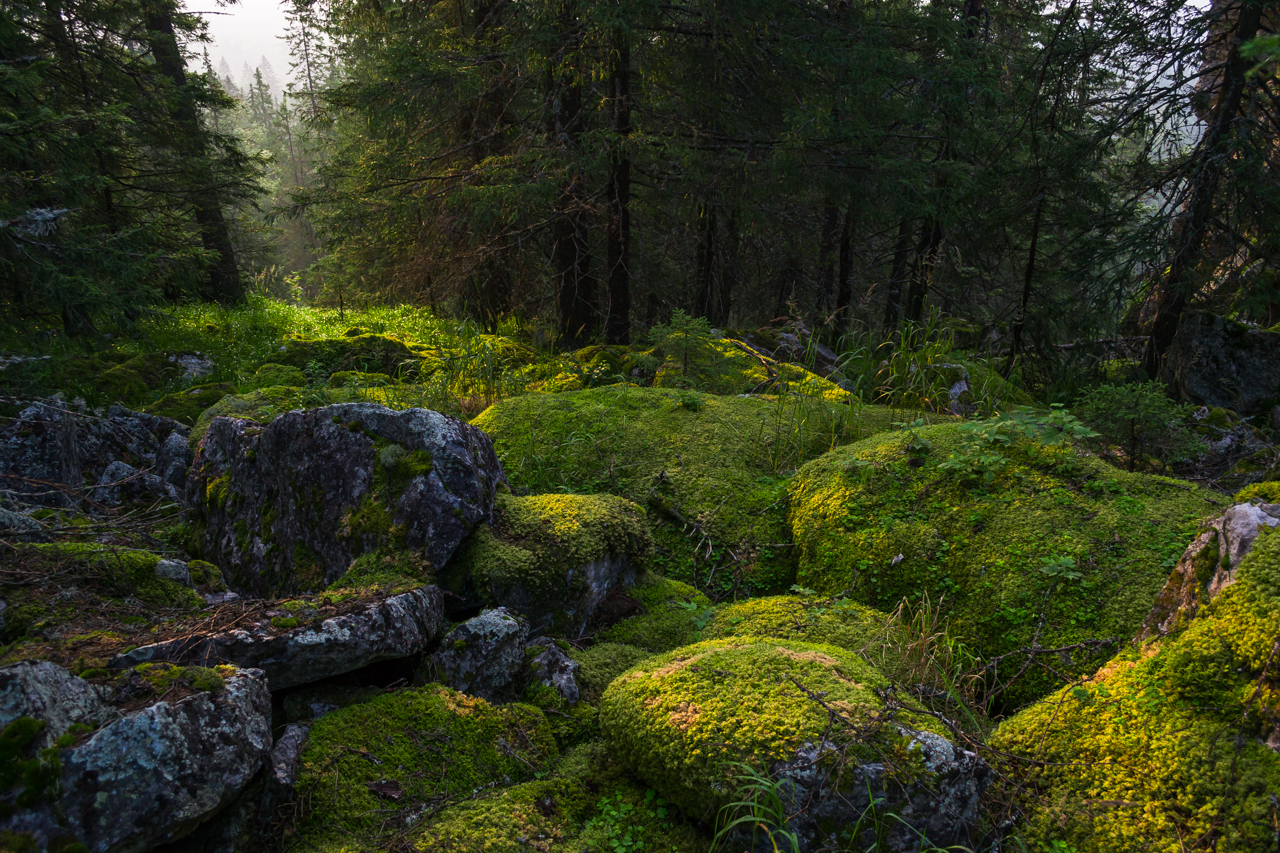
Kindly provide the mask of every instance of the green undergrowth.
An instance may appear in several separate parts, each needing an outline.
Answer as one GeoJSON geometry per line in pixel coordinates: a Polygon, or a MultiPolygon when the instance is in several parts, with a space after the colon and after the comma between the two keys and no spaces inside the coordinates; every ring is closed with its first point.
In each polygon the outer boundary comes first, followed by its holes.
{"type": "Polygon", "coordinates": [[[1263,742],[1280,740],[1280,678],[1275,657],[1280,637],[1280,535],[1265,531],[1237,571],[1237,579],[1177,634],[1125,649],[1092,678],[1054,693],[999,726],[991,744],[1009,757],[1004,768],[1012,783],[1029,791],[1020,832],[1033,843],[1058,840],[1081,852],[1131,850],[1177,853],[1184,850],[1254,851],[1267,849],[1275,843],[1276,792],[1280,790],[1280,754],[1263,742]]]}
{"type": "Polygon", "coordinates": [[[786,479],[797,466],[830,448],[889,428],[902,414],[885,409],[837,404],[798,395],[775,397],[723,397],[691,391],[619,385],[561,394],[532,394],[500,402],[472,421],[491,436],[515,490],[536,493],[567,492],[616,494],[647,507],[653,521],[658,567],[666,574],[718,593],[784,589],[791,584],[795,563],[785,521],[786,479]]]}
{"type": "Polygon", "coordinates": [[[589,564],[610,559],[625,566],[618,573],[625,579],[648,570],[654,549],[643,509],[614,495],[575,495],[555,494],[520,497],[503,492],[496,500],[493,525],[478,528],[451,573],[456,587],[467,577],[491,605],[499,602],[520,612],[535,625],[552,624],[559,633],[577,634],[583,630],[596,602],[592,597],[589,564]]]}
{"type": "Polygon", "coordinates": [[[636,586],[627,590],[627,594],[639,604],[642,612],[638,615],[625,619],[601,631],[598,637],[604,641],[634,646],[653,653],[670,651],[698,640],[701,629],[714,610],[709,599],[696,589],[682,582],[666,578],[651,572],[638,579],[636,586]]]}
{"type": "Polygon", "coordinates": [[[1280,482],[1273,481],[1252,484],[1242,489],[1233,498],[1234,502],[1239,503],[1253,501],[1268,503],[1280,503],[1280,482]]]}
{"type": "Polygon", "coordinates": [[[388,694],[329,713],[314,723],[302,757],[297,786],[302,818],[294,834],[300,849],[378,849],[400,835],[423,812],[470,799],[485,788],[521,783],[552,769],[558,750],[544,715],[538,709],[522,704],[495,706],[435,684],[388,694]]]}
{"type": "Polygon", "coordinates": [[[154,403],[141,407],[142,412],[172,418],[188,426],[193,426],[199,419],[202,413],[227,396],[236,394],[237,388],[229,383],[214,383],[194,386],[162,397],[154,403]]]}
{"type": "Polygon", "coordinates": [[[591,704],[598,704],[606,688],[615,678],[653,655],[650,651],[622,643],[602,642],[581,650],[574,650],[569,653],[570,657],[580,665],[577,680],[582,700],[591,704]]]}
{"type": "MultiPolygon", "coordinates": [[[[951,635],[987,660],[1033,645],[1052,650],[1099,638],[1122,642],[1135,633],[1198,522],[1222,502],[1210,492],[1171,479],[1122,472],[1065,444],[1047,446],[1023,438],[995,448],[974,447],[972,429],[960,424],[928,426],[883,434],[831,452],[801,468],[791,487],[790,517],[799,551],[798,582],[823,594],[845,593],[871,606],[890,610],[903,600],[941,599],[951,635]]],[[[1015,654],[990,676],[1007,708],[1037,698],[1061,683],[1048,666],[1032,665],[1012,686],[1005,683],[1027,660],[1015,654]]],[[[1115,645],[1072,649],[1040,662],[1070,676],[1089,673],[1114,653],[1115,645]]]]}
{"type": "Polygon", "coordinates": [[[747,763],[768,773],[776,762],[794,759],[800,747],[827,739],[853,761],[887,760],[913,779],[925,770],[897,727],[945,733],[934,719],[905,706],[891,709],[880,696],[890,687],[888,679],[858,655],[834,646],[797,641],[745,637],[704,641],[646,661],[612,681],[601,702],[601,724],[608,742],[638,775],[692,819],[704,821],[729,801],[731,765],[747,763]],[[840,723],[833,726],[833,712],[840,723]]]}

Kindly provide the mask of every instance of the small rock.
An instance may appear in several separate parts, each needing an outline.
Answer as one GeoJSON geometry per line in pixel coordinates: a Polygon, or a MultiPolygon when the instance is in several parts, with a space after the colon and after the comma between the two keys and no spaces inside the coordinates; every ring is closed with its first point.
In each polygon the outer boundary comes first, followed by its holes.
{"type": "Polygon", "coordinates": [[[39,522],[25,514],[0,507],[0,538],[8,540],[25,541],[39,541],[44,540],[43,529],[39,522]]]}
{"type": "Polygon", "coordinates": [[[576,680],[580,665],[568,656],[552,638],[542,637],[534,640],[526,650],[526,655],[533,651],[528,661],[531,678],[537,682],[553,688],[570,704],[577,704],[581,694],[576,680]]]}
{"type": "Polygon", "coordinates": [[[242,598],[238,593],[229,591],[220,593],[206,593],[202,595],[207,604],[214,605],[228,603],[240,600],[242,598]]]}
{"type": "Polygon", "coordinates": [[[188,587],[192,586],[191,576],[186,563],[182,561],[171,559],[162,559],[156,565],[155,570],[156,576],[177,582],[188,587]]]}
{"type": "Polygon", "coordinates": [[[497,608],[486,612],[463,623],[447,634],[431,660],[443,682],[462,692],[494,702],[509,699],[514,693],[515,683],[524,663],[524,651],[528,635],[528,628],[524,620],[505,608],[497,608]]]}

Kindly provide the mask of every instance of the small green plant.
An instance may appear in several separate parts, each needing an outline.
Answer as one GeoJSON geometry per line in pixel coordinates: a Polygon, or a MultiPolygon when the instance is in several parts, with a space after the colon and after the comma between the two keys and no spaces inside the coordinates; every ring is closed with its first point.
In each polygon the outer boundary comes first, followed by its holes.
{"type": "Polygon", "coordinates": [[[756,850],[758,840],[766,841],[775,853],[799,853],[801,848],[798,836],[787,828],[787,815],[780,784],[747,763],[735,765],[737,772],[734,778],[738,783],[734,800],[721,808],[717,814],[715,835],[709,853],[715,853],[725,847],[739,830],[751,830],[751,843],[747,849],[756,850]]]}
{"type": "Polygon", "coordinates": [[[1065,555],[1057,555],[1043,558],[1039,571],[1055,581],[1075,581],[1083,577],[1082,573],[1077,570],[1077,563],[1073,557],[1065,555]]]}
{"type": "MultiPolygon", "coordinates": [[[[604,831],[607,847],[613,853],[630,853],[643,849],[642,828],[635,825],[635,820],[638,816],[636,806],[625,801],[622,794],[618,793],[611,797],[606,795],[598,804],[598,814],[587,821],[587,829],[599,829],[604,831]]],[[[665,815],[665,802],[662,806],[665,815]]]]}
{"type": "Polygon", "coordinates": [[[690,613],[696,631],[701,632],[710,622],[715,612],[715,607],[701,608],[698,603],[691,601],[682,601],[678,602],[673,602],[680,608],[690,613]]]}
{"type": "Polygon", "coordinates": [[[1039,447],[1055,447],[1096,436],[1095,432],[1057,403],[1046,411],[1023,406],[1008,414],[1000,414],[981,420],[967,422],[960,427],[964,435],[962,446],[939,465],[941,469],[955,474],[963,481],[991,483],[1010,462],[1009,452],[1019,440],[1026,440],[1031,451],[1039,447]]]}
{"type": "Polygon", "coordinates": [[[1153,457],[1163,466],[1191,457],[1204,447],[1185,423],[1192,407],[1178,404],[1167,396],[1159,382],[1152,382],[1101,386],[1085,396],[1077,407],[1080,417],[1096,431],[1099,442],[1107,446],[1118,446],[1123,449],[1128,469],[1133,472],[1144,460],[1153,457]]]}

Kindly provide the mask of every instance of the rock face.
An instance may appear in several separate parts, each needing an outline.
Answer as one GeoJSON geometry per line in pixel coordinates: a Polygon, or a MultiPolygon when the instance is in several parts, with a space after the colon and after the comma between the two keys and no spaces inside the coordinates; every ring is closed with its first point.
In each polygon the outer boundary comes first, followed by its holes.
{"type": "Polygon", "coordinates": [[[1267,414],[1280,402],[1280,332],[1252,328],[1218,316],[1202,312],[1188,312],[1183,316],[1176,337],[1161,366],[1160,378],[1175,387],[1183,398],[1203,405],[1231,409],[1243,415],[1267,414]]]}
{"type": "Polygon", "coordinates": [[[46,506],[71,506],[76,500],[74,496],[88,484],[115,483],[125,469],[134,473],[148,469],[135,488],[158,497],[172,497],[171,487],[183,484],[191,453],[184,447],[188,428],[168,418],[139,413],[113,405],[104,418],[56,397],[28,406],[0,434],[0,481],[21,501],[46,506]],[[65,485],[67,493],[48,486],[50,482],[65,485]],[[113,475],[104,478],[110,468],[113,475]]]}
{"type": "Polygon", "coordinates": [[[496,491],[506,481],[488,436],[462,421],[428,410],[395,411],[375,404],[351,403],[283,414],[264,427],[249,420],[214,418],[201,441],[186,492],[205,527],[204,555],[229,573],[232,586],[261,595],[318,589],[337,579],[358,555],[383,547],[417,551],[434,566],[443,568],[475,527],[490,520],[496,491]]]}
{"type": "Polygon", "coordinates": [[[46,721],[47,727],[38,734],[34,746],[38,749],[47,748],[75,724],[96,725],[114,713],[105,703],[104,691],[51,662],[24,661],[0,668],[0,730],[19,717],[27,716],[46,721]]]}
{"type": "Polygon", "coordinates": [[[505,608],[497,608],[470,619],[447,634],[431,660],[440,677],[440,681],[462,692],[494,702],[509,698],[514,694],[516,681],[523,667],[528,630],[526,622],[505,608]]]}
{"type": "Polygon", "coordinates": [[[474,589],[484,603],[506,607],[526,617],[535,633],[553,626],[560,634],[579,636],[600,604],[616,589],[632,585],[652,560],[653,544],[644,510],[629,501],[610,495],[538,495],[523,497],[506,494],[498,496],[493,526],[478,531],[447,580],[464,598],[474,589]]]}
{"type": "Polygon", "coordinates": [[[1242,503],[1230,507],[1220,515],[1207,521],[1178,562],[1144,622],[1139,639],[1164,636],[1193,619],[1200,607],[1218,596],[1221,591],[1235,581],[1237,570],[1252,549],[1262,529],[1280,526],[1280,504],[1242,503]]]}
{"type": "MultiPolygon", "coordinates": [[[[938,723],[896,694],[886,678],[855,653],[822,644],[744,637],[700,642],[647,660],[614,680],[605,692],[600,707],[602,730],[613,748],[639,776],[693,820],[710,820],[734,798],[735,783],[725,762],[747,762],[766,770],[779,787],[790,830],[799,837],[801,851],[866,847],[864,814],[873,798],[882,798],[882,808],[902,818],[887,829],[887,850],[918,851],[924,835],[935,846],[963,843],[978,817],[979,798],[993,775],[985,763],[938,733],[938,723]]],[[[750,834],[734,841],[750,845],[750,834]]]]}
{"type": "Polygon", "coordinates": [[[239,671],[227,677],[223,688],[215,692],[201,692],[173,702],[162,702],[123,716],[60,753],[61,772],[56,805],[46,799],[30,809],[16,811],[1,828],[32,835],[43,850],[52,840],[72,837],[94,853],[144,851],[187,834],[229,802],[258,771],[271,747],[270,695],[262,672],[239,671]]]}
{"type": "Polygon", "coordinates": [[[577,678],[580,667],[579,663],[573,660],[551,638],[544,637],[536,639],[526,650],[531,680],[554,689],[570,704],[575,704],[579,701],[580,693],[577,678]]]}
{"type": "Polygon", "coordinates": [[[410,656],[422,652],[438,635],[443,619],[442,595],[436,587],[424,587],[375,602],[358,611],[324,620],[319,625],[283,630],[274,628],[269,620],[223,633],[199,635],[140,647],[111,659],[111,668],[125,668],[144,663],[165,661],[179,664],[209,666],[224,662],[263,670],[272,690],[280,690],[348,672],[377,661],[410,656]]]}

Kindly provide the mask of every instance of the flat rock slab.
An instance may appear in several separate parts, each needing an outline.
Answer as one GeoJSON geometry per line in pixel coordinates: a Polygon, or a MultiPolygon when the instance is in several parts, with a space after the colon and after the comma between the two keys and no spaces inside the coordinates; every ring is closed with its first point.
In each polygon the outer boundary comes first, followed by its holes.
{"type": "Polygon", "coordinates": [[[211,665],[227,662],[263,670],[273,691],[304,684],[352,671],[379,660],[407,657],[422,652],[438,636],[443,622],[443,598],[439,588],[428,586],[379,600],[355,612],[329,618],[317,624],[286,630],[274,628],[269,620],[234,630],[194,636],[143,646],[112,658],[110,668],[129,668],[143,663],[164,661],[185,665],[211,665]]]}
{"type": "Polygon", "coordinates": [[[236,418],[214,418],[202,439],[188,480],[187,495],[205,527],[203,547],[206,558],[228,571],[233,588],[264,596],[320,589],[338,579],[356,557],[385,546],[418,553],[437,568],[443,568],[476,526],[491,521],[496,491],[506,480],[488,435],[460,420],[424,408],[398,411],[370,403],[344,403],[281,415],[266,426],[236,418]]]}
{"type": "MultiPolygon", "coordinates": [[[[261,768],[271,748],[271,701],[264,673],[243,669],[228,676],[221,690],[197,693],[173,702],[163,701],[116,718],[76,745],[60,751],[60,784],[53,803],[48,796],[30,809],[20,809],[0,824],[0,829],[32,836],[41,849],[69,837],[85,845],[93,853],[137,853],[185,836],[231,801],[261,768]]],[[[28,716],[38,716],[35,704],[28,716]]]]}

